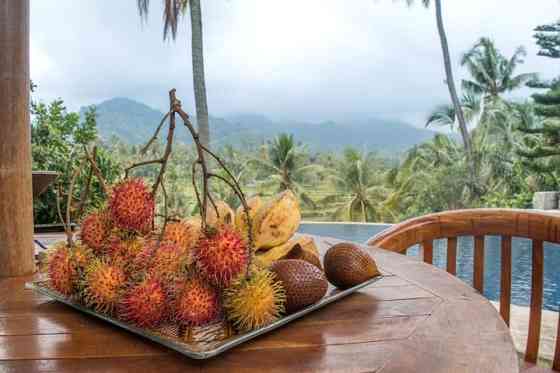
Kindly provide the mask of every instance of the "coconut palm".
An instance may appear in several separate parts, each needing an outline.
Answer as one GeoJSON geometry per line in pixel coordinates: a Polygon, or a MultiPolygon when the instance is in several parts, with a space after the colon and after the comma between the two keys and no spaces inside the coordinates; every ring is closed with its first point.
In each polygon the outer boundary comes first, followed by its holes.
{"type": "Polygon", "coordinates": [[[296,143],[293,136],[282,133],[265,146],[265,157],[251,160],[266,171],[266,178],[260,185],[264,187],[276,187],[277,191],[291,190],[305,203],[312,207],[315,207],[315,203],[305,191],[302,185],[303,180],[307,177],[310,172],[323,170],[320,165],[307,162],[307,156],[305,148],[301,145],[296,143]]]}
{"type": "MultiPolygon", "coordinates": [[[[443,20],[441,0],[433,0],[435,7],[435,13],[438,32],[443,56],[446,79],[446,84],[448,88],[453,106],[455,109],[456,117],[460,133],[462,138],[465,151],[470,167],[470,174],[472,181],[472,185],[474,186],[476,177],[473,152],[471,139],[468,130],[467,125],[458,94],[455,85],[451,61],[449,47],[444,25],[443,20]]],[[[422,4],[427,8],[430,6],[430,0],[421,0],[422,4]]],[[[415,0],[406,0],[408,5],[412,5],[415,0]]]]}
{"type": "Polygon", "coordinates": [[[347,148],[344,152],[343,159],[331,177],[334,182],[334,193],[325,197],[321,202],[326,205],[334,204],[336,206],[332,216],[337,219],[348,219],[352,221],[396,221],[396,216],[383,204],[389,194],[389,190],[384,186],[385,172],[380,165],[380,159],[372,153],[361,152],[353,148],[347,148]]]}
{"type": "MultiPolygon", "coordinates": [[[[433,125],[450,127],[451,130],[454,130],[457,123],[457,119],[455,107],[450,104],[444,104],[436,107],[428,116],[426,123],[426,127],[433,125]]],[[[478,95],[467,92],[462,97],[460,101],[462,110],[467,124],[471,124],[477,122],[480,116],[482,109],[482,101],[478,95]]]]}
{"type": "Polygon", "coordinates": [[[524,62],[523,57],[527,56],[524,48],[519,46],[510,58],[506,58],[496,47],[492,40],[486,37],[483,37],[473,45],[471,49],[464,54],[461,60],[461,65],[466,67],[471,75],[471,79],[462,81],[463,88],[492,100],[496,99],[502,94],[519,88],[536,78],[536,74],[532,73],[526,73],[515,75],[515,71],[518,66],[524,62]]]}
{"type": "MultiPolygon", "coordinates": [[[[164,25],[163,34],[164,40],[170,37],[175,40],[177,33],[180,18],[185,14],[188,7],[190,10],[191,34],[192,34],[191,49],[194,93],[195,97],[196,115],[196,119],[200,137],[202,144],[208,147],[210,142],[208,109],[205,80],[203,49],[202,19],[201,11],[200,0],[164,0],[164,25]]],[[[138,8],[141,17],[147,17],[148,13],[150,0],[137,0],[138,8]]]]}

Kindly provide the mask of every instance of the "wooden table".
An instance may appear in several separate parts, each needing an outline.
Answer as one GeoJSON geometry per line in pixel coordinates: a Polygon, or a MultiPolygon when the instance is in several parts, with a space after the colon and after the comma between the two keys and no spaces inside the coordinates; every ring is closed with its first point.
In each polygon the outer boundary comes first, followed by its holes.
{"type": "MultiPolygon", "coordinates": [[[[459,280],[436,268],[402,255],[372,248],[373,255],[386,278],[359,292],[293,323],[231,350],[215,358],[203,361],[192,360],[160,346],[24,289],[24,283],[32,278],[0,279],[0,372],[11,371],[32,372],[39,371],[72,372],[90,371],[181,372],[191,371],[212,372],[224,371],[267,372],[336,371],[345,372],[518,372],[518,360],[508,328],[488,301],[459,280]]],[[[338,240],[315,237],[322,251],[338,240]]]]}

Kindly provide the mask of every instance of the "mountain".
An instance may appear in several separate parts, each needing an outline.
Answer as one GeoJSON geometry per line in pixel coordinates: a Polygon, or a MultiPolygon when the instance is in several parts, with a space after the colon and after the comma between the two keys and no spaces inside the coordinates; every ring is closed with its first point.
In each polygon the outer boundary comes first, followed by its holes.
{"type": "MultiPolygon", "coordinates": [[[[312,150],[342,150],[346,145],[391,153],[405,150],[416,144],[426,141],[433,137],[435,132],[426,129],[414,127],[402,122],[377,118],[351,119],[342,122],[326,121],[317,123],[287,120],[275,120],[259,114],[244,113],[226,116],[222,118],[211,116],[209,120],[213,143],[238,145],[248,141],[255,141],[259,142],[270,139],[282,132],[292,133],[298,141],[309,145],[312,150]]],[[[144,104],[127,98],[114,98],[96,105],[98,130],[102,138],[107,139],[116,136],[129,143],[137,144],[145,142],[151,135],[163,116],[163,113],[144,104]]],[[[190,137],[186,131],[179,129],[176,133],[179,141],[190,142],[190,137]]],[[[82,114],[86,108],[81,109],[82,114]]],[[[197,122],[193,117],[193,123],[197,122]]]]}

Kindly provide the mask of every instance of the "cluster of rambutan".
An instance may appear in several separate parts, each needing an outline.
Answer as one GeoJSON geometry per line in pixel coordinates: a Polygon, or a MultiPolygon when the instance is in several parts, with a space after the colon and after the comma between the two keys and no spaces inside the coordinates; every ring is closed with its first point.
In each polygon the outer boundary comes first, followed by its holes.
{"type": "Polygon", "coordinates": [[[49,251],[47,268],[49,288],[94,310],[130,323],[138,327],[154,329],[163,324],[175,323],[179,326],[193,327],[220,321],[228,321],[239,331],[253,330],[273,322],[283,313],[285,299],[284,290],[271,271],[250,265],[252,252],[242,234],[230,224],[233,219],[223,222],[217,221],[215,226],[201,230],[201,220],[195,219],[168,222],[161,237],[159,228],[154,226],[155,200],[143,179],[127,179],[112,187],[106,206],[87,215],[82,221],[79,241],[70,247],[64,243],[55,244],[49,251]]]}

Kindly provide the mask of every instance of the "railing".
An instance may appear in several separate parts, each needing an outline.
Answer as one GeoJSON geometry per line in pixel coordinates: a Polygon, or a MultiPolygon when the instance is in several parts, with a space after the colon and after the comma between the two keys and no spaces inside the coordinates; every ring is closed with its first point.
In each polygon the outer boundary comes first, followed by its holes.
{"type": "MultiPolygon", "coordinates": [[[[512,237],[523,237],[532,240],[532,266],[529,326],[525,360],[530,363],[536,363],[538,358],[543,299],[543,242],[560,243],[560,214],[524,210],[502,209],[473,209],[443,212],[412,219],[393,226],[370,239],[367,244],[403,254],[413,245],[420,244],[422,249],[422,258],[425,263],[433,264],[433,240],[438,239],[447,239],[447,272],[456,276],[457,250],[457,238],[461,236],[474,236],[473,287],[482,293],[484,286],[484,256],[485,246],[484,237],[488,235],[501,235],[500,313],[506,324],[510,323],[512,263],[512,237]]],[[[553,364],[553,369],[560,372],[560,320],[559,320],[553,364]]]]}

